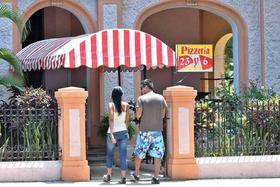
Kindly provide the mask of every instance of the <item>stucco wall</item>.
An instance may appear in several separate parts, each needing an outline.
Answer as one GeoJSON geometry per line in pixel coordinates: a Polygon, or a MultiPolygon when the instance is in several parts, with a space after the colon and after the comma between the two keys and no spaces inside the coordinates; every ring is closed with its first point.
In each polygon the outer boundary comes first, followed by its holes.
{"type": "MultiPolygon", "coordinates": [[[[104,109],[106,113],[108,110],[108,104],[111,100],[111,94],[113,87],[117,86],[118,84],[118,73],[116,72],[104,72],[104,109]]],[[[103,6],[103,22],[104,28],[102,29],[109,29],[116,28],[117,24],[117,5],[107,4],[103,6]]]]}
{"type": "MultiPolygon", "coordinates": [[[[91,15],[94,20],[97,20],[97,0],[75,0],[78,2],[83,5],[83,6],[91,15]]],[[[19,0],[17,1],[18,9],[22,12],[23,12],[27,10],[29,6],[30,6],[37,1],[35,0],[19,0]]],[[[74,11],[68,10],[76,16],[77,16],[74,11]]],[[[78,18],[82,24],[83,21],[83,18],[78,18]]]]}
{"type": "Polygon", "coordinates": [[[257,80],[261,81],[261,57],[260,50],[261,52],[260,39],[260,0],[219,0],[231,6],[240,13],[240,14],[248,25],[248,48],[249,66],[248,64],[249,72],[249,79],[253,80],[257,80]]]}
{"type": "MultiPolygon", "coordinates": [[[[97,4],[97,0],[78,0],[78,2],[80,2],[89,12],[95,21],[96,19],[97,21],[97,14],[98,16],[97,11],[97,6],[98,8],[97,4]]],[[[82,17],[81,19],[83,19],[82,17]]]]}
{"type": "Polygon", "coordinates": [[[280,92],[280,83],[279,85],[280,77],[280,36],[279,38],[280,30],[280,20],[279,22],[280,14],[280,0],[265,0],[265,42],[266,64],[266,85],[269,87],[273,87],[279,94],[280,92]]]}

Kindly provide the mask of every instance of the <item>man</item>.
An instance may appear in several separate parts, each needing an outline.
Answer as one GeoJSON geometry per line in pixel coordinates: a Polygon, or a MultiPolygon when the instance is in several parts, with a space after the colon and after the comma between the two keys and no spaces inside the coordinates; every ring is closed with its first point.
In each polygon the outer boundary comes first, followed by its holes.
{"type": "Polygon", "coordinates": [[[153,83],[150,79],[146,79],[141,82],[141,91],[142,95],[138,98],[136,106],[136,117],[139,121],[140,118],[139,130],[139,134],[137,135],[136,146],[134,153],[135,157],[135,172],[131,174],[135,182],[139,181],[140,169],[141,161],[145,156],[147,151],[152,158],[153,156],[155,161],[154,164],[154,176],[152,179],[152,184],[160,184],[159,177],[161,159],[162,159],[164,155],[164,143],[162,135],[162,130],[163,120],[167,106],[166,102],[163,96],[153,92],[154,87],[153,83]]]}

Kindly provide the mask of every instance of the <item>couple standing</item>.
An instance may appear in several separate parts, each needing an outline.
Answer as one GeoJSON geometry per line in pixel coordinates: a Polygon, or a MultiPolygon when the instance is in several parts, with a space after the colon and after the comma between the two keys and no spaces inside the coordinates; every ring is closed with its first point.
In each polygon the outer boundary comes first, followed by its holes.
{"type": "MultiPolygon", "coordinates": [[[[152,179],[152,184],[160,184],[159,177],[161,159],[164,157],[164,141],[162,135],[162,128],[163,120],[167,106],[165,99],[160,95],[153,92],[154,87],[153,83],[150,79],[146,79],[141,82],[141,91],[142,95],[138,98],[136,105],[136,119],[140,120],[140,124],[136,126],[139,130],[136,141],[136,147],[134,151],[135,159],[135,170],[131,175],[134,181],[136,182],[140,180],[140,169],[141,161],[145,156],[148,151],[150,156],[155,158],[155,165],[154,176],[152,179]]],[[[115,87],[112,92],[112,103],[109,103],[109,125],[107,137],[107,154],[106,161],[107,173],[103,177],[103,182],[108,182],[111,180],[114,149],[117,144],[119,150],[121,171],[121,181],[118,183],[126,184],[126,176],[127,164],[126,159],[128,139],[129,140],[127,128],[128,127],[130,118],[128,110],[128,104],[122,101],[123,92],[121,87],[115,87]]]]}

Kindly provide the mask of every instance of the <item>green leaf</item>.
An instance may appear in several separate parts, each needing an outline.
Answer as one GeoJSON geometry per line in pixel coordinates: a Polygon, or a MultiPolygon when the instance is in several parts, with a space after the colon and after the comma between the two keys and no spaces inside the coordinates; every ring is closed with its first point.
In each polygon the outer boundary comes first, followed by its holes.
{"type": "Polygon", "coordinates": [[[24,86],[24,82],[23,80],[14,78],[12,75],[9,75],[5,76],[0,76],[0,85],[7,86],[5,87],[15,86],[22,87],[24,86]]]}
{"type": "Polygon", "coordinates": [[[16,75],[17,77],[18,75],[18,77],[23,79],[24,77],[21,66],[20,67],[19,61],[15,54],[13,54],[13,52],[9,50],[4,48],[0,48],[0,59],[3,59],[4,60],[12,66],[16,75]]]}
{"type": "Polygon", "coordinates": [[[14,23],[15,23],[18,29],[21,34],[21,38],[23,42],[27,37],[30,32],[30,22],[27,22],[25,25],[22,19],[22,15],[20,14],[18,10],[14,10],[10,7],[4,4],[0,4],[0,17],[9,19],[14,23]]]}

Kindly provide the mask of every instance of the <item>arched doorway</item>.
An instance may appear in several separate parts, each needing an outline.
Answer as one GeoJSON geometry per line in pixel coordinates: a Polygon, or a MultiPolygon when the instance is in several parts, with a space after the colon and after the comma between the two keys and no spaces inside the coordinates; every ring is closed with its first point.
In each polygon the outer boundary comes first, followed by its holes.
{"type": "MultiPolygon", "coordinates": [[[[241,89],[246,87],[248,83],[248,48],[247,25],[243,19],[234,9],[229,6],[216,1],[202,0],[198,0],[193,4],[188,4],[188,2],[180,0],[175,0],[173,1],[169,1],[161,2],[153,6],[147,8],[140,13],[135,23],[135,28],[140,30],[145,29],[144,31],[155,35],[162,40],[167,43],[170,47],[174,48],[175,42],[180,43],[198,43],[211,44],[215,45],[222,36],[229,32],[233,33],[234,72],[235,86],[236,91],[241,88],[241,89]],[[177,16],[177,20],[169,20],[177,16]],[[173,41],[167,41],[171,37],[173,41]],[[178,24],[181,20],[181,24],[178,24]],[[187,22],[190,25],[186,25],[187,22]]],[[[199,79],[210,79],[214,77],[213,73],[208,74],[198,75],[192,74],[191,82],[185,83],[189,86],[192,86],[203,91],[209,90],[209,83],[198,82],[199,79]]],[[[174,81],[168,81],[176,84],[176,74],[171,74],[174,81]]],[[[136,79],[140,80],[140,75],[138,75],[136,79]]]]}
{"type": "Polygon", "coordinates": [[[226,69],[230,69],[231,70],[232,68],[228,66],[233,66],[232,57],[232,33],[228,33],[220,38],[218,42],[216,43],[214,51],[214,60],[215,64],[214,69],[214,77],[215,77],[219,78],[214,82],[214,87],[216,87],[220,85],[220,84],[223,80],[228,81],[230,81],[234,78],[232,74],[231,76],[231,72],[227,72],[226,69]]]}
{"type": "MultiPolygon", "coordinates": [[[[32,19],[37,20],[37,24],[41,20],[41,24],[36,25],[37,29],[35,31],[39,37],[34,37],[29,43],[44,39],[55,37],[67,37],[74,36],[86,33],[92,33],[97,31],[97,25],[96,21],[88,11],[78,2],[70,0],[57,1],[42,0],[36,1],[27,8],[24,12],[23,17],[25,21],[32,19]],[[42,24],[46,24],[42,21],[43,19],[52,20],[45,28],[42,24]],[[50,24],[58,26],[59,27],[51,27],[50,24]],[[46,17],[47,13],[50,17],[46,17]]],[[[88,112],[87,119],[87,137],[90,139],[89,144],[99,144],[98,139],[96,142],[97,132],[97,125],[99,124],[100,116],[100,99],[99,92],[100,88],[99,71],[98,69],[80,68],[81,69],[69,70],[56,70],[52,72],[47,72],[49,78],[46,85],[45,79],[42,78],[44,74],[43,72],[37,72],[34,79],[41,77],[39,83],[35,86],[38,87],[44,83],[47,88],[54,90],[60,87],[71,86],[69,85],[87,88],[85,89],[89,91],[87,110],[88,112]],[[95,141],[93,141],[93,137],[95,137],[95,141]],[[51,81],[55,79],[55,81],[51,81]]],[[[18,44],[19,49],[23,47],[18,44]]],[[[28,43],[24,44],[28,46],[28,43]]]]}
{"type": "MultiPolygon", "coordinates": [[[[203,10],[187,8],[174,8],[155,13],[149,17],[142,23],[141,29],[145,32],[151,33],[162,40],[174,49],[176,44],[186,43],[191,44],[211,44],[215,45],[218,39],[226,33],[231,32],[230,25],[226,21],[219,17],[213,14],[203,10]]],[[[161,93],[166,87],[170,86],[175,85],[180,81],[180,85],[185,85],[193,87],[200,92],[209,91],[204,87],[210,87],[205,84],[204,74],[200,73],[176,73],[176,69],[169,69],[165,68],[163,69],[148,70],[146,74],[148,78],[154,80],[156,87],[156,91],[161,93]],[[166,77],[163,81],[162,77],[166,77]]],[[[213,73],[208,73],[206,77],[214,77],[213,73]]]]}
{"type": "MultiPolygon", "coordinates": [[[[52,38],[63,37],[68,37],[80,35],[85,33],[84,29],[78,19],[70,12],[64,9],[56,7],[47,7],[37,11],[31,16],[29,20],[31,24],[31,30],[30,34],[24,43],[22,47],[25,47],[30,44],[36,42],[40,40],[52,38]]],[[[39,87],[43,87],[47,91],[54,91],[59,88],[69,86],[71,85],[86,88],[86,76],[78,76],[81,75],[86,74],[86,68],[79,68],[72,70],[67,69],[49,70],[45,70],[33,71],[27,72],[27,86],[31,86],[35,88],[39,87]]]]}

